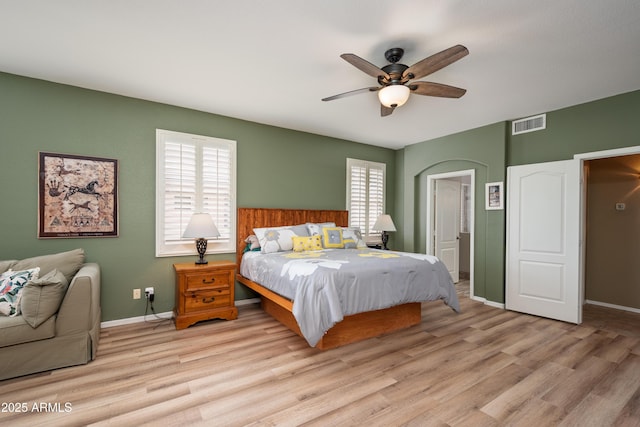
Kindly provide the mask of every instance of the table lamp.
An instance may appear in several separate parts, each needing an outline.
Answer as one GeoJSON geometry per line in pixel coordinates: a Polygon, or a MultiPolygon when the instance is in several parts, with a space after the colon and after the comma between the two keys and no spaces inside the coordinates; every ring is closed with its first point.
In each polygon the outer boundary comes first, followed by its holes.
{"type": "Polygon", "coordinates": [[[196,248],[200,258],[194,264],[207,264],[208,262],[204,258],[207,248],[207,237],[216,237],[221,236],[213,221],[212,217],[206,213],[195,213],[191,218],[184,232],[182,237],[187,238],[196,238],[196,248]]]}
{"type": "Polygon", "coordinates": [[[397,231],[395,226],[390,215],[386,214],[381,214],[377,219],[373,227],[373,230],[382,231],[382,237],[383,249],[388,250],[387,244],[389,237],[388,231],[393,231],[393,232],[397,231]]]}

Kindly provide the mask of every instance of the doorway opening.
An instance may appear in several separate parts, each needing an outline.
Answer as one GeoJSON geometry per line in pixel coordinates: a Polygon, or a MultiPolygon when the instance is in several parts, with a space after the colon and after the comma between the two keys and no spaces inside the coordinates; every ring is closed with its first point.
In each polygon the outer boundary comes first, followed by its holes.
{"type": "Polygon", "coordinates": [[[630,147],[622,150],[614,150],[577,156],[584,161],[585,188],[583,192],[583,220],[585,225],[583,270],[585,303],[631,312],[640,313],[640,294],[632,284],[637,283],[640,278],[640,272],[635,261],[640,253],[640,245],[637,240],[629,237],[637,235],[640,225],[636,219],[640,210],[640,147],[630,147]]]}
{"type": "Polygon", "coordinates": [[[434,255],[441,259],[451,274],[454,283],[468,283],[468,290],[470,298],[474,299],[474,242],[475,170],[471,169],[431,175],[427,175],[426,242],[426,248],[427,254],[434,255]]]}
{"type": "MultiPolygon", "coordinates": [[[[573,159],[534,164],[512,166],[507,169],[508,202],[507,215],[506,308],[513,310],[578,324],[582,322],[583,305],[585,301],[585,276],[589,275],[594,284],[601,272],[586,267],[587,251],[593,255],[597,248],[589,244],[597,234],[599,212],[588,208],[588,187],[594,184],[593,180],[583,181],[584,169],[591,161],[640,153],[640,146],[589,153],[576,154],[573,159]],[[591,222],[588,230],[587,215],[591,222]]],[[[631,189],[603,202],[610,209],[619,209],[610,216],[605,221],[622,223],[622,214],[632,202],[627,196],[637,188],[636,173],[631,189]]],[[[605,293],[597,299],[616,298],[625,305],[631,298],[614,293],[608,285],[614,278],[607,276],[605,293]]],[[[610,186],[611,176],[604,179],[606,196],[614,195],[614,186],[610,186]]],[[[609,243],[597,243],[607,248],[607,256],[614,253],[609,243]]],[[[613,228],[603,230],[605,234],[613,232],[613,228]]],[[[618,280],[624,282],[626,277],[624,273],[618,280]]],[[[625,229],[621,233],[634,234],[625,229]]],[[[614,302],[620,309],[625,306],[614,302]]],[[[592,289],[594,296],[597,289],[592,289]]]]}

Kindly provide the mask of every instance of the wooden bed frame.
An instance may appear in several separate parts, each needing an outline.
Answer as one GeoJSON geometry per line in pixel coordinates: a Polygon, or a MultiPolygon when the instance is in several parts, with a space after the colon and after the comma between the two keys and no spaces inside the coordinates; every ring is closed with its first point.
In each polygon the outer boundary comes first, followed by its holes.
{"type": "MultiPolygon", "coordinates": [[[[408,303],[389,308],[347,316],[340,322],[327,331],[316,347],[322,350],[333,348],[370,338],[415,325],[421,323],[421,303],[408,303]]],[[[237,217],[237,264],[239,268],[243,252],[246,245],[244,240],[253,233],[253,228],[303,224],[307,222],[334,222],[339,226],[348,226],[348,210],[309,210],[254,208],[238,208],[237,217]]],[[[261,295],[261,305],[265,311],[297,334],[302,336],[296,320],[292,313],[293,302],[250,280],[238,273],[236,278],[240,282],[261,295]]]]}

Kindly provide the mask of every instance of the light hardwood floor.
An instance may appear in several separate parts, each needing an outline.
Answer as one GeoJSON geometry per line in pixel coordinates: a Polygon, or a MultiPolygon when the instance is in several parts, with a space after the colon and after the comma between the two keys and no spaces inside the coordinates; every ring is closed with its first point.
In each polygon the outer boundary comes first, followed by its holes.
{"type": "Polygon", "coordinates": [[[456,314],[440,302],[423,303],[423,320],[421,325],[381,337],[323,352],[308,347],[304,341],[280,325],[254,305],[241,306],[237,321],[208,321],[178,332],[169,321],[115,327],[103,330],[97,359],[89,364],[0,382],[0,403],[26,404],[27,413],[0,413],[0,424],[13,426],[132,425],[209,425],[224,426],[244,425],[391,426],[401,425],[420,426],[640,426],[640,315],[586,305],[584,323],[578,326],[489,307],[461,296],[462,314],[456,314]],[[60,412],[34,412],[33,403],[49,410],[59,408],[60,412]]]}

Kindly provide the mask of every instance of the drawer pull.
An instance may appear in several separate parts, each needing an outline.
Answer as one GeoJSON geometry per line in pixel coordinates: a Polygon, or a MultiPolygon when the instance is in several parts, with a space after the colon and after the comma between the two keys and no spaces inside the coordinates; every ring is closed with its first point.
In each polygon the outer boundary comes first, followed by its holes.
{"type": "Polygon", "coordinates": [[[215,278],[211,278],[211,280],[207,281],[206,279],[202,279],[202,283],[204,284],[208,284],[213,283],[215,282],[215,278]]]}
{"type": "MultiPolygon", "coordinates": [[[[211,303],[215,301],[215,296],[210,296],[212,297],[202,297],[201,302],[202,303],[206,304],[211,303]]],[[[191,295],[191,297],[194,301],[198,299],[199,298],[196,292],[192,292],[191,295]]]]}

